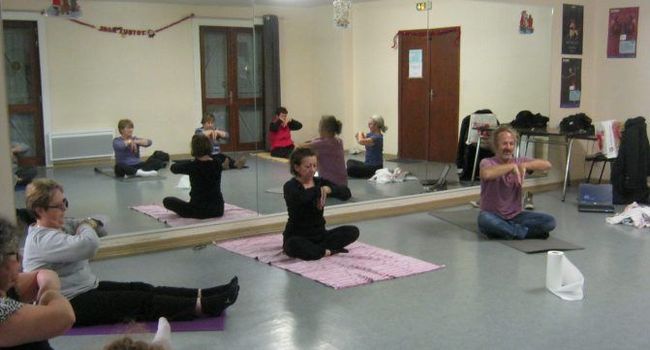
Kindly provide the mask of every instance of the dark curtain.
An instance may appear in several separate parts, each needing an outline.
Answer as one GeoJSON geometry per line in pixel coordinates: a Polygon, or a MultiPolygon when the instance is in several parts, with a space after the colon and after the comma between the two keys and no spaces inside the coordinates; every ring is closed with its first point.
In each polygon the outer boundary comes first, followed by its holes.
{"type": "Polygon", "coordinates": [[[278,17],[273,15],[263,15],[263,42],[264,76],[264,125],[265,145],[267,150],[271,149],[267,135],[268,131],[268,127],[274,114],[276,108],[281,106],[279,47],[279,28],[278,17]]]}

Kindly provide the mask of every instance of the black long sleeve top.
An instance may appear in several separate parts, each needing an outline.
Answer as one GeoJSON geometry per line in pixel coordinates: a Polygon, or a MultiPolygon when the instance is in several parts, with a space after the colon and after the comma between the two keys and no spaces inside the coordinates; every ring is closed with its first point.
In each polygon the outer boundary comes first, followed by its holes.
{"type": "Polygon", "coordinates": [[[321,187],[326,186],[331,187],[332,193],[328,195],[345,201],[351,197],[351,192],[347,186],[340,186],[335,184],[324,178],[314,177],[314,187],[306,189],[295,177],[284,184],[283,191],[289,217],[284,233],[285,238],[296,235],[304,236],[308,236],[317,234],[325,229],[325,220],[323,216],[323,209],[319,209],[318,205],[321,195],[321,187]]]}
{"type": "Polygon", "coordinates": [[[224,202],[221,190],[221,175],[222,169],[220,163],[212,160],[206,161],[192,160],[194,161],[175,163],[171,165],[171,171],[176,174],[184,174],[189,175],[191,187],[190,196],[190,203],[201,206],[208,207],[223,205],[224,202]]]}
{"type": "MultiPolygon", "coordinates": [[[[299,130],[302,128],[302,124],[299,121],[292,119],[287,125],[291,131],[299,130]]],[[[270,123],[269,130],[272,132],[277,132],[282,124],[282,120],[278,119],[275,121],[270,123]]]]}

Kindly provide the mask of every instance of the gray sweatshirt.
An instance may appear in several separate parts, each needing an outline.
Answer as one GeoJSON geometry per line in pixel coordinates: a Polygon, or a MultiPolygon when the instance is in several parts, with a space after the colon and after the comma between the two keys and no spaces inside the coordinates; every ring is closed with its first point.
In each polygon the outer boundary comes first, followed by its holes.
{"type": "Polygon", "coordinates": [[[94,230],[88,224],[80,224],[75,235],[68,234],[62,230],[40,227],[34,224],[29,227],[24,249],[23,268],[26,272],[42,269],[49,269],[57,272],[61,281],[61,292],[66,298],[71,299],[80,294],[97,287],[99,279],[90,271],[89,261],[95,254],[99,246],[99,238],[94,230]]]}

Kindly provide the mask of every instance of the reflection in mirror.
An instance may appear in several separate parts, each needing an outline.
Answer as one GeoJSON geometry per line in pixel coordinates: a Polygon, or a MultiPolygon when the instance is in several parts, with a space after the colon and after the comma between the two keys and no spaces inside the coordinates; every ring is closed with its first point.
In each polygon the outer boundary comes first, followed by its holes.
{"type": "MultiPolygon", "coordinates": [[[[483,109],[490,109],[501,123],[510,122],[519,111],[526,110],[548,115],[549,107],[552,9],[547,7],[526,6],[526,10],[536,18],[534,34],[519,34],[519,21],[522,5],[477,1],[434,1],[431,11],[417,12],[413,4],[392,0],[353,2],[348,28],[337,28],[331,3],[306,7],[274,6],[262,0],[254,3],[256,18],[272,15],[279,19],[279,69],[281,73],[281,104],[288,108],[292,116],[302,122],[304,128],[292,134],[294,141],[303,142],[318,136],[318,121],[322,115],[336,115],[343,123],[342,140],[347,151],[346,158],[364,160],[364,155],[354,153],[364,148],[355,141],[357,131],[367,131],[368,119],[375,114],[383,115],[389,130],[384,134],[384,168],[399,169],[410,174],[405,182],[384,184],[368,182],[364,179],[348,179],[354,202],[422,193],[427,190],[438,190],[472,185],[471,176],[475,149],[458,143],[458,136],[464,117],[483,109]],[[459,52],[455,62],[448,63],[452,50],[459,52]],[[446,186],[436,181],[448,172],[446,186]],[[465,176],[457,173],[457,168],[464,168],[465,176]],[[422,180],[432,185],[423,189],[422,180]],[[377,22],[377,18],[391,19],[377,22]]],[[[279,188],[283,182],[268,179],[288,176],[282,166],[265,161],[265,170],[258,187],[270,189],[260,196],[259,204],[273,203],[271,190],[279,188]]],[[[278,202],[282,199],[278,193],[275,197],[278,202]]]]}
{"type": "MultiPolygon", "coordinates": [[[[330,1],[310,6],[271,5],[263,3],[240,7],[215,5],[195,6],[137,2],[121,3],[106,1],[84,2],[84,22],[96,25],[122,26],[126,28],[161,27],[194,12],[196,17],[158,33],[153,39],[103,33],[72,22],[37,16],[41,38],[42,81],[44,150],[53,151],[47,141],[50,134],[108,130],[115,136],[118,119],[128,117],[134,121],[136,135],[151,138],[155,144],[142,152],[146,157],[158,148],[177,158],[189,158],[189,141],[204,112],[215,114],[215,127],[229,131],[231,137],[220,145],[222,151],[236,159],[246,154],[248,168],[222,172],[222,191],[226,202],[264,215],[286,211],[280,188],[290,177],[286,162],[249,155],[265,148],[270,120],[277,103],[287,107],[290,115],[304,125],[291,135],[296,144],[318,137],[318,122],[323,115],[333,115],[343,122],[342,138],[348,159],[364,160],[363,147],[356,142],[355,133],[368,130],[368,119],[375,114],[382,115],[388,128],[383,138],[384,168],[400,168],[413,176],[402,183],[378,184],[362,179],[349,179],[353,197],[350,203],[422,193],[424,189],[420,181],[436,179],[449,163],[448,189],[469,184],[459,182],[456,172],[457,133],[463,117],[479,109],[490,108],[501,122],[509,122],[522,109],[549,115],[551,8],[526,5],[526,10],[535,16],[535,33],[526,36],[517,32],[521,5],[476,1],[434,1],[432,11],[416,12],[414,4],[396,0],[353,2],[348,29],[335,27],[330,1]],[[436,79],[445,72],[435,72],[430,61],[420,61],[423,77],[409,76],[411,69],[417,70],[418,60],[411,61],[399,32],[460,27],[460,40],[450,42],[459,48],[456,112],[449,123],[453,141],[436,142],[446,128],[436,123],[438,91],[425,90],[423,96],[411,101],[403,98],[405,83],[436,79]],[[270,68],[263,16],[278,16],[278,63],[270,68]],[[279,70],[278,102],[273,103],[265,79],[274,67],[279,70]],[[420,115],[404,113],[405,103],[420,105],[420,115]],[[406,51],[405,77],[400,78],[400,49],[406,51]],[[415,149],[425,150],[416,155],[408,154],[407,142],[415,140],[415,149]],[[452,156],[439,157],[443,152],[435,147],[444,147],[452,156]]],[[[111,234],[156,230],[169,226],[128,208],[138,205],[160,203],[165,195],[188,199],[190,190],[177,187],[181,177],[163,169],[160,180],[137,179],[120,181],[92,171],[96,164],[88,165],[82,160],[60,161],[40,173],[62,182],[72,203],[68,216],[108,215],[111,234]]],[[[41,11],[37,6],[15,0],[2,2],[4,10],[41,11]]],[[[25,206],[21,191],[16,192],[17,207],[25,206]]],[[[432,46],[423,46],[422,53],[432,50],[432,46]]],[[[330,205],[343,204],[332,198],[330,205]]],[[[110,167],[110,159],[101,164],[110,167]]]]}

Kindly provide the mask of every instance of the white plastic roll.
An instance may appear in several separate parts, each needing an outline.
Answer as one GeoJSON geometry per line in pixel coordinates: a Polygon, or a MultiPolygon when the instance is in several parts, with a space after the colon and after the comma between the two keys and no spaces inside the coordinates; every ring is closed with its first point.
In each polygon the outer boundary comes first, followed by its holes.
{"type": "Polygon", "coordinates": [[[564,300],[573,301],[583,299],[583,295],[584,277],[581,272],[577,269],[561,251],[549,251],[547,257],[546,288],[554,294],[564,300]]]}

